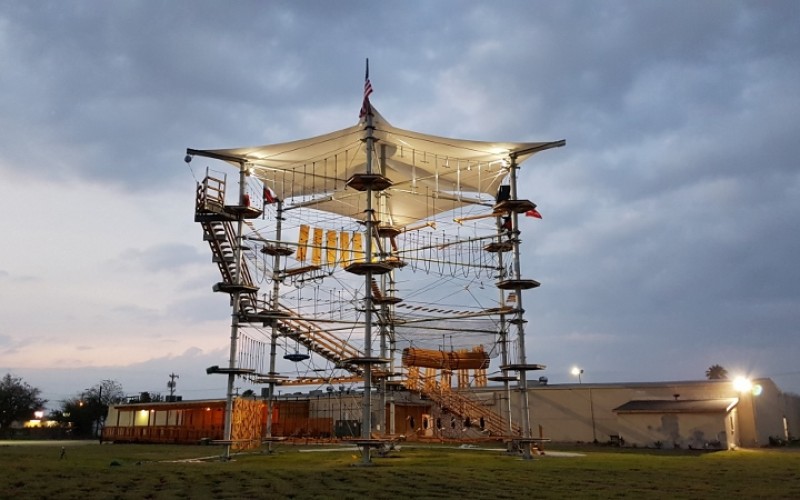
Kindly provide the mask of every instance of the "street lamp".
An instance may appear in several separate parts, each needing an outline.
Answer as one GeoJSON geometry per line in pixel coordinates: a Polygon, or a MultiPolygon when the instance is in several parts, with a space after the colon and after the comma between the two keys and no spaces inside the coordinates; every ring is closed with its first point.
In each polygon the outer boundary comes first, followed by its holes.
{"type": "Polygon", "coordinates": [[[577,376],[579,380],[579,384],[583,383],[581,377],[584,372],[584,370],[576,366],[572,368],[571,372],[573,376],[577,376]]]}
{"type": "Polygon", "coordinates": [[[740,439],[744,440],[748,430],[752,433],[747,442],[755,447],[758,443],[758,432],[756,402],[756,397],[761,395],[763,388],[760,384],[754,384],[752,380],[743,376],[737,376],[732,382],[734,390],[740,394],[739,402],[740,416],[744,415],[744,409],[749,404],[752,421],[746,426],[750,429],[744,429],[739,433],[740,439]]]}
{"type": "MultiPolygon", "coordinates": [[[[597,438],[595,417],[594,413],[593,400],[592,388],[593,387],[589,386],[589,396],[590,416],[591,420],[592,430],[593,443],[597,443],[597,438]]],[[[582,384],[582,375],[584,372],[584,370],[576,366],[572,368],[571,373],[573,376],[577,376],[579,380],[579,384],[582,384]]]]}
{"type": "Polygon", "coordinates": [[[742,376],[738,376],[733,380],[733,384],[734,388],[737,392],[744,393],[750,392],[754,388],[751,380],[742,376]]]}

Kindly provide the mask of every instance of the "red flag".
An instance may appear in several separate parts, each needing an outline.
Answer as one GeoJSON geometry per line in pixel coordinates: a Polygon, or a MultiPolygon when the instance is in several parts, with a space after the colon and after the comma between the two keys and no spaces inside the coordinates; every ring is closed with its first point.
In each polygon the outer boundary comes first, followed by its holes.
{"type": "Polygon", "coordinates": [[[366,61],[366,69],[363,100],[362,107],[360,113],[359,118],[362,118],[371,112],[371,105],[369,99],[369,97],[373,90],[369,77],[369,69],[368,58],[366,61]]]}
{"type": "Polygon", "coordinates": [[[542,217],[540,213],[534,208],[526,212],[525,213],[526,216],[535,218],[542,219],[542,217]]]}
{"type": "Polygon", "coordinates": [[[276,202],[277,201],[273,194],[272,193],[269,187],[265,186],[264,185],[263,193],[264,203],[267,204],[272,204],[276,202]]]}

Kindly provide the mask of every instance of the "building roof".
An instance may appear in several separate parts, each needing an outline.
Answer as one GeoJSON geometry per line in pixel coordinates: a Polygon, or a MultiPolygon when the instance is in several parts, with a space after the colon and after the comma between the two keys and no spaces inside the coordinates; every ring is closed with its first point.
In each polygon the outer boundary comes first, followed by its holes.
{"type": "Polygon", "coordinates": [[[208,399],[206,400],[196,400],[169,402],[164,401],[154,402],[145,402],[123,403],[111,405],[118,410],[127,411],[156,410],[175,410],[196,409],[225,407],[226,401],[223,399],[208,399]]]}
{"type": "Polygon", "coordinates": [[[738,398],[726,398],[722,399],[684,400],[632,400],[612,410],[616,413],[729,413],[738,403],[738,398]]]}

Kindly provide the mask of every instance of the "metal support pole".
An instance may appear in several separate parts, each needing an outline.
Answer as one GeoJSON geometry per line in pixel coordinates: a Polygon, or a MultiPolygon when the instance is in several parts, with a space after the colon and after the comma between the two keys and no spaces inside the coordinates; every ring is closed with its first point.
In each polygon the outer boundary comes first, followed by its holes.
{"type": "MultiPolygon", "coordinates": [[[[234,398],[235,370],[237,366],[237,356],[240,308],[240,298],[241,292],[237,289],[232,295],[232,305],[230,347],[229,358],[226,403],[224,421],[224,440],[229,443],[232,435],[233,406],[234,398]]],[[[240,214],[238,218],[234,245],[235,265],[234,283],[241,286],[242,272],[243,219],[240,214]]],[[[240,164],[239,195],[238,204],[242,203],[246,193],[246,184],[248,173],[244,163],[240,164]]],[[[231,450],[231,444],[225,444],[224,458],[230,458],[231,450]]]]}
{"type": "MultiPolygon", "coordinates": [[[[509,373],[507,369],[502,370],[503,382],[503,389],[501,401],[501,415],[507,423],[507,432],[510,437],[513,433],[513,423],[511,407],[511,393],[510,384],[508,379],[509,373]]],[[[508,366],[508,325],[505,314],[501,314],[499,326],[499,338],[501,350],[501,366],[508,366]]],[[[504,262],[502,250],[497,252],[498,258],[498,269],[499,279],[503,279],[504,262]]],[[[497,239],[498,244],[502,243],[502,217],[497,217],[496,221],[498,234],[497,239]]],[[[499,290],[500,303],[501,309],[505,304],[505,291],[499,290]]]]}
{"type": "MultiPolygon", "coordinates": [[[[364,366],[364,391],[362,407],[362,438],[368,440],[371,436],[372,421],[371,414],[372,409],[371,400],[372,366],[368,361],[364,366]]],[[[372,339],[372,292],[371,288],[372,272],[368,270],[365,274],[365,294],[364,355],[367,360],[372,357],[371,343],[372,339]]],[[[365,259],[368,264],[372,262],[373,256],[372,242],[373,224],[372,189],[369,185],[366,191],[365,229],[366,243],[365,259]]],[[[373,124],[373,114],[368,110],[366,118],[366,174],[372,174],[372,158],[374,149],[373,124]]],[[[365,444],[362,448],[362,460],[365,464],[371,461],[371,450],[369,445],[365,444]]]]}
{"type": "MultiPolygon", "coordinates": [[[[522,368],[519,373],[518,388],[520,395],[520,420],[523,440],[526,440],[523,447],[523,458],[532,459],[530,441],[532,439],[530,422],[529,399],[527,384],[527,372],[525,368],[527,364],[523,315],[523,297],[521,288],[516,288],[517,309],[516,318],[518,341],[518,359],[522,368]]],[[[512,279],[521,280],[520,249],[518,215],[516,211],[511,211],[513,251],[512,261],[513,273],[512,279]]],[[[517,168],[516,157],[512,155],[510,169],[510,196],[512,200],[517,200],[517,168]]]]}
{"type": "MultiPolygon", "coordinates": [[[[268,376],[270,380],[268,386],[268,400],[267,415],[266,436],[268,439],[268,452],[272,452],[272,428],[275,400],[274,396],[276,384],[275,377],[277,376],[276,365],[277,345],[279,334],[277,319],[272,320],[270,343],[270,352],[268,376]]],[[[280,282],[279,278],[280,254],[276,253],[273,259],[272,280],[272,294],[270,302],[270,307],[272,312],[277,313],[279,309],[279,302],[280,282]]],[[[277,200],[276,229],[276,234],[275,238],[279,246],[282,236],[283,206],[283,200],[277,200]]]]}

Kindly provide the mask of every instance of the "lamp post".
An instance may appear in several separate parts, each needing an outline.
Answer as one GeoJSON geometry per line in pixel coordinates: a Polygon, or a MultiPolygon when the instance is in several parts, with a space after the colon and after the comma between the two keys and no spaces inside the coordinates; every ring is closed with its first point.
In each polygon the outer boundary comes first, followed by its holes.
{"type": "Polygon", "coordinates": [[[744,409],[749,403],[751,421],[746,423],[746,426],[740,422],[740,429],[739,436],[742,441],[741,444],[745,446],[758,446],[758,431],[756,419],[755,396],[761,395],[762,387],[757,384],[754,385],[752,380],[743,376],[738,376],[732,382],[734,390],[739,393],[740,420],[744,415],[744,409]],[[750,434],[745,442],[745,436],[748,432],[750,434]],[[747,427],[743,430],[741,427],[747,427]]]}
{"type": "Polygon", "coordinates": [[[583,383],[581,377],[584,372],[584,370],[576,366],[572,368],[571,372],[573,376],[578,376],[579,384],[583,383]]]}
{"type": "MultiPolygon", "coordinates": [[[[589,395],[590,410],[590,414],[592,429],[593,443],[597,443],[595,418],[593,404],[593,397],[591,385],[588,389],[589,395]]],[[[582,375],[585,371],[577,366],[572,368],[571,372],[573,376],[577,376],[579,380],[579,384],[582,384],[582,375]]]]}

